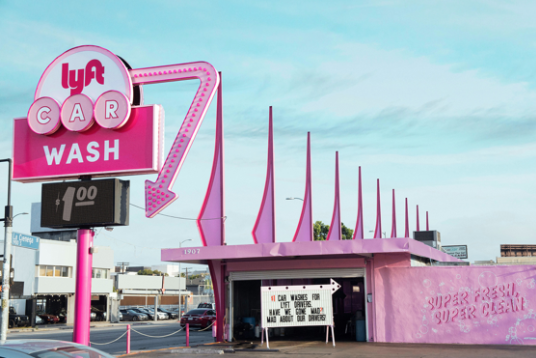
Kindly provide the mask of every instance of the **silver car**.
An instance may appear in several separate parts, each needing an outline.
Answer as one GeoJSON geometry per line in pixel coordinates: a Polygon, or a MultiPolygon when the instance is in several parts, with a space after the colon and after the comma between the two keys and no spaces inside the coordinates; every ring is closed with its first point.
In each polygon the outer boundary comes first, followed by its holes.
{"type": "Polygon", "coordinates": [[[49,340],[9,340],[0,345],[0,357],[19,358],[77,358],[81,357],[96,358],[114,358],[113,356],[90,347],[69,342],[49,340]]]}

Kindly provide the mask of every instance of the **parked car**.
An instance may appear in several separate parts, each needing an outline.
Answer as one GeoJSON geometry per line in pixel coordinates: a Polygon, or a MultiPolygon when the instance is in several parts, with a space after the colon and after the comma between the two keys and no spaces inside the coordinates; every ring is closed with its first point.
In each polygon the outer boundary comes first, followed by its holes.
{"type": "MultiPolygon", "coordinates": [[[[158,311],[157,316],[158,320],[162,320],[169,319],[169,317],[166,313],[158,311]]],[[[154,309],[152,309],[148,308],[147,310],[154,316],[154,309]]]]}
{"type": "Polygon", "coordinates": [[[185,311],[185,307],[183,306],[180,307],[172,308],[171,311],[178,314],[180,318],[184,313],[185,311]]]}
{"type": "Polygon", "coordinates": [[[53,314],[41,313],[37,315],[46,323],[49,324],[54,324],[59,322],[59,318],[53,314]]]}
{"type": "Polygon", "coordinates": [[[180,324],[183,328],[187,323],[191,326],[196,326],[204,328],[208,326],[213,323],[216,319],[216,313],[214,310],[200,309],[195,309],[190,311],[183,315],[180,321],[180,324]]]}
{"type": "Polygon", "coordinates": [[[86,357],[97,358],[114,358],[113,356],[96,349],[81,345],[69,342],[49,340],[9,340],[0,345],[0,357],[21,358],[43,357],[52,358],[86,357]]]}
{"type": "Polygon", "coordinates": [[[147,310],[142,308],[132,308],[133,311],[138,313],[147,315],[150,318],[148,319],[154,320],[154,314],[147,310]]]}
{"type": "Polygon", "coordinates": [[[106,321],[107,316],[105,311],[103,311],[94,307],[91,307],[91,317],[93,317],[95,318],[90,320],[101,321],[106,321]]]}
{"type": "Polygon", "coordinates": [[[122,316],[121,320],[133,321],[137,321],[148,320],[148,316],[145,314],[140,313],[133,310],[120,310],[120,313],[122,316]]]}
{"type": "Polygon", "coordinates": [[[203,308],[207,309],[206,308],[215,310],[215,303],[202,303],[198,304],[197,308],[203,308]]]}
{"type": "Polygon", "coordinates": [[[169,319],[174,319],[178,318],[178,314],[177,312],[173,312],[169,310],[161,308],[158,308],[159,312],[163,312],[163,313],[167,314],[169,319]]]}
{"type": "Polygon", "coordinates": [[[24,315],[19,315],[15,312],[14,307],[9,307],[9,328],[12,328],[16,326],[19,327],[28,326],[29,324],[29,320],[28,316],[24,315]]]}

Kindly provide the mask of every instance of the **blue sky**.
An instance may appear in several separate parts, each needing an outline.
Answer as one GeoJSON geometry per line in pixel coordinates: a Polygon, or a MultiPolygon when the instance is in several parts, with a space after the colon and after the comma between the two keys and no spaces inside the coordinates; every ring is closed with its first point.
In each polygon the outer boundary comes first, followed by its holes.
{"type": "MultiPolygon", "coordinates": [[[[261,200],[265,174],[268,106],[274,106],[277,216],[277,241],[291,241],[300,215],[300,202],[284,200],[289,196],[302,196],[304,191],[306,132],[312,132],[314,220],[330,221],[333,205],[334,151],[340,150],[342,210],[343,222],[353,229],[357,214],[357,170],[362,165],[364,185],[364,217],[366,234],[375,227],[375,178],[381,181],[383,231],[391,232],[391,189],[397,189],[398,233],[403,233],[403,198],[409,197],[411,231],[415,228],[415,204],[420,204],[422,224],[425,210],[430,212],[431,228],[441,232],[443,244],[469,244],[470,261],[498,257],[500,243],[533,243],[536,166],[536,71],[532,63],[536,55],[535,2],[453,1],[276,1],[258,2],[244,1],[60,2],[0,1],[0,158],[11,156],[12,119],[27,114],[39,76],[55,57],[72,47],[87,44],[100,45],[128,60],[133,68],[205,60],[223,72],[226,166],[227,244],[252,243],[251,232],[261,200]]],[[[113,246],[117,261],[145,264],[159,263],[159,248],[177,247],[180,240],[191,238],[190,246],[201,246],[195,222],[161,217],[146,219],[141,210],[131,208],[131,226],[97,234],[96,244],[113,246]]],[[[180,197],[165,213],[185,217],[197,217],[206,191],[212,160],[216,108],[213,104],[173,189],[180,197]]],[[[191,101],[196,84],[187,82],[145,86],[145,103],[162,103],[166,112],[166,143],[173,141],[191,101]]],[[[30,203],[40,199],[40,184],[14,184],[14,212],[29,211],[30,203]]],[[[131,202],[143,205],[143,181],[154,177],[132,177],[131,202]]],[[[15,231],[29,232],[29,217],[17,217],[15,231]]],[[[5,168],[0,168],[0,179],[6,176],[5,168]]]]}

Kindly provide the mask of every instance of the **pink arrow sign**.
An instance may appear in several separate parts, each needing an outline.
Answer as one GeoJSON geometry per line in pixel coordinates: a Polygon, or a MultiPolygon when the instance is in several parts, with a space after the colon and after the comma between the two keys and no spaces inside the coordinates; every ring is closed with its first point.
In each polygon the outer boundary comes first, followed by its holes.
{"type": "Polygon", "coordinates": [[[201,82],[199,87],[163,166],[155,182],[147,180],[145,186],[146,217],[152,218],[173,202],[178,197],[171,189],[193,142],[219,84],[219,75],[215,68],[208,62],[198,62],[142,68],[130,70],[133,85],[138,85],[197,79],[201,82]]]}

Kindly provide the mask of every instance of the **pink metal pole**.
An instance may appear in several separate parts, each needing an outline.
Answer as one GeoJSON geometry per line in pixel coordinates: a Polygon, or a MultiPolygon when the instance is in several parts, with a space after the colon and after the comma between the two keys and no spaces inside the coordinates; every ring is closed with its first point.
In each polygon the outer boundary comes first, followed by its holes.
{"type": "Polygon", "coordinates": [[[374,238],[382,238],[381,216],[380,199],[380,183],[378,178],[377,180],[377,218],[375,230],[374,234],[374,238]]]}
{"type": "Polygon", "coordinates": [[[328,232],[326,240],[342,240],[342,236],[340,204],[340,196],[339,173],[339,154],[336,150],[335,165],[335,191],[334,208],[330,228],[328,232]]]}
{"type": "Polygon", "coordinates": [[[362,194],[361,170],[361,167],[359,167],[358,182],[358,215],[355,229],[353,239],[364,239],[363,215],[362,194]]]}
{"type": "Polygon", "coordinates": [[[131,333],[130,329],[130,325],[127,325],[127,341],[126,354],[129,354],[130,352],[130,340],[131,336],[130,338],[131,333]]]}
{"type": "Polygon", "coordinates": [[[393,200],[392,207],[392,227],[391,238],[396,238],[397,234],[396,227],[396,218],[395,199],[395,189],[393,189],[392,192],[392,202],[393,200]]]}
{"type": "Polygon", "coordinates": [[[419,216],[419,207],[417,204],[416,209],[416,231],[420,231],[419,216]]]}
{"type": "Polygon", "coordinates": [[[409,223],[408,206],[408,200],[409,199],[405,198],[405,238],[409,238],[410,237],[409,230],[409,223]]]}
{"type": "Polygon", "coordinates": [[[94,232],[90,229],[79,229],[77,232],[77,265],[76,280],[75,303],[75,311],[73,337],[73,342],[80,344],[89,346],[90,340],[90,322],[91,300],[92,259],[92,255],[89,250],[93,247],[93,242],[94,232]]]}
{"type": "Polygon", "coordinates": [[[186,323],[186,346],[189,347],[189,323],[186,323]]]}

